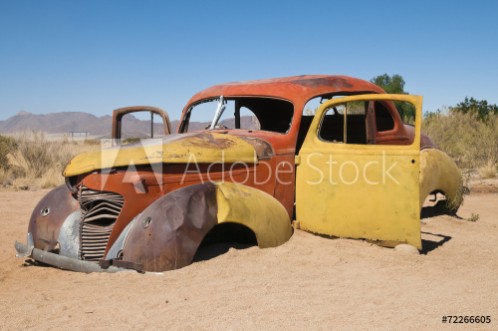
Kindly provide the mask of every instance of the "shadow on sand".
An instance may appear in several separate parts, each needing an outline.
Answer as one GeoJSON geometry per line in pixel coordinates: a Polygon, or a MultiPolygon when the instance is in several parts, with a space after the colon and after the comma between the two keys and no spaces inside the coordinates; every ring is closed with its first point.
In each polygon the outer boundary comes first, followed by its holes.
{"type": "MultiPolygon", "coordinates": [[[[452,239],[452,237],[446,235],[427,232],[422,231],[422,247],[421,254],[427,255],[430,252],[444,245],[444,244],[452,239]]],[[[426,206],[422,208],[420,216],[421,220],[434,217],[445,215],[461,220],[463,219],[456,214],[449,213],[445,205],[445,200],[440,200],[432,206],[426,206]]]]}
{"type": "Polygon", "coordinates": [[[447,236],[442,234],[438,234],[427,232],[422,231],[421,233],[422,237],[422,247],[421,254],[427,255],[430,252],[442,246],[447,242],[451,240],[452,238],[451,236],[447,236]]]}

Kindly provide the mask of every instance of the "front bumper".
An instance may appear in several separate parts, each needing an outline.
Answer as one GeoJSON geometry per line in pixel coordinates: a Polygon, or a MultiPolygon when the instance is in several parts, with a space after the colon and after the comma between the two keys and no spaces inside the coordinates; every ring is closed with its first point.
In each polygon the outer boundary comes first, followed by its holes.
{"type": "Polygon", "coordinates": [[[86,261],[68,257],[54,253],[35,248],[33,245],[28,234],[28,244],[23,244],[16,241],[15,246],[17,252],[16,257],[30,258],[36,261],[63,269],[68,270],[87,273],[96,272],[104,272],[113,273],[123,271],[130,271],[132,270],[117,267],[112,265],[107,268],[103,268],[98,264],[94,262],[86,261]]]}

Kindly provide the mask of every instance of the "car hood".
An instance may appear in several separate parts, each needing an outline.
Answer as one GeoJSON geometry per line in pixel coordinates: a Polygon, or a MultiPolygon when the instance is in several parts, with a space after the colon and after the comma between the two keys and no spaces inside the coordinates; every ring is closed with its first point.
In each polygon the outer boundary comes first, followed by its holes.
{"type": "Polygon", "coordinates": [[[212,163],[216,162],[229,163],[240,162],[253,164],[264,158],[269,158],[274,155],[273,147],[263,139],[248,137],[241,137],[225,133],[207,132],[176,134],[169,135],[163,138],[146,140],[128,145],[120,145],[78,155],[69,162],[64,171],[63,176],[68,177],[78,175],[98,170],[129,166],[130,165],[142,165],[160,163],[212,163]]]}

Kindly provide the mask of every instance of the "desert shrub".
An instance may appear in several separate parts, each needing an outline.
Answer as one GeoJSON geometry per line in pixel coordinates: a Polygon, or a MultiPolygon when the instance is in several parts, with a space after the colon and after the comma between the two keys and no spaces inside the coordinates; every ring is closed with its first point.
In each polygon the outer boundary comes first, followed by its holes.
{"type": "Polygon", "coordinates": [[[101,144],[101,140],[99,139],[85,139],[83,142],[84,145],[94,146],[98,145],[99,147],[101,144]]]}
{"type": "MultiPolygon", "coordinates": [[[[498,162],[498,114],[489,114],[485,120],[475,114],[459,112],[450,112],[446,114],[438,113],[432,113],[425,116],[423,123],[423,131],[432,138],[436,145],[454,159],[459,167],[468,173],[473,172],[481,168],[496,169],[498,162]]],[[[488,174],[492,173],[488,170],[488,174]]]]}
{"type": "Polygon", "coordinates": [[[15,177],[11,169],[6,169],[2,167],[0,167],[0,186],[7,186],[12,185],[13,182],[15,177]]]}
{"type": "Polygon", "coordinates": [[[3,170],[8,170],[9,166],[8,157],[8,155],[13,148],[15,148],[16,143],[14,138],[9,137],[0,135],[0,168],[3,170]]]}
{"type": "Polygon", "coordinates": [[[480,215],[478,214],[472,213],[470,217],[466,218],[467,221],[472,222],[476,222],[480,219],[480,215]]]}
{"type": "Polygon", "coordinates": [[[466,97],[463,101],[459,103],[455,106],[450,108],[452,112],[459,112],[467,114],[471,114],[478,118],[479,120],[484,121],[488,119],[490,115],[498,115],[498,106],[494,104],[488,104],[488,100],[478,100],[472,97],[470,98],[466,97]]]}
{"type": "Polygon", "coordinates": [[[480,176],[480,177],[485,179],[490,178],[495,178],[497,174],[498,173],[496,164],[492,163],[493,162],[488,162],[488,163],[478,169],[478,173],[480,176]]]}
{"type": "Polygon", "coordinates": [[[50,188],[62,184],[64,181],[62,174],[63,169],[72,158],[79,153],[98,148],[96,145],[89,145],[82,143],[68,141],[67,139],[49,141],[43,133],[37,132],[29,132],[23,134],[12,140],[9,150],[5,157],[8,170],[0,173],[0,181],[4,176],[3,185],[8,175],[10,183],[16,188],[26,189],[37,188],[50,188]]]}
{"type": "Polygon", "coordinates": [[[24,133],[17,140],[16,148],[10,152],[12,160],[11,164],[17,166],[20,171],[23,171],[25,176],[31,178],[41,178],[45,173],[54,168],[60,169],[71,159],[72,155],[70,147],[67,142],[52,141],[48,141],[43,133],[38,132],[24,133]]]}

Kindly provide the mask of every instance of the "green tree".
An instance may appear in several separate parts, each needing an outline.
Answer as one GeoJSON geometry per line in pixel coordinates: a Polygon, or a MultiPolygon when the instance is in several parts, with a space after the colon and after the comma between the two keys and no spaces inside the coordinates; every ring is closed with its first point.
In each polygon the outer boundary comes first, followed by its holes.
{"type": "Polygon", "coordinates": [[[395,94],[408,94],[404,89],[405,82],[401,75],[395,74],[391,76],[387,74],[383,74],[375,77],[371,79],[371,82],[383,88],[386,93],[395,94]]]}
{"type": "MultiPolygon", "coordinates": [[[[404,90],[405,81],[401,75],[395,74],[391,76],[387,74],[380,75],[373,78],[369,81],[381,87],[386,93],[393,94],[410,94],[404,90]]],[[[407,123],[413,123],[415,116],[415,108],[411,104],[403,103],[397,105],[398,111],[402,119],[407,123]]]]}
{"type": "Polygon", "coordinates": [[[486,121],[490,114],[498,114],[498,106],[495,104],[488,104],[487,100],[478,100],[471,97],[465,97],[464,101],[459,103],[454,107],[450,107],[450,112],[458,112],[466,114],[470,114],[477,117],[480,121],[486,121]]]}

